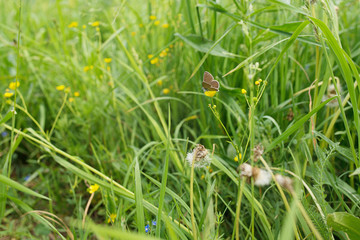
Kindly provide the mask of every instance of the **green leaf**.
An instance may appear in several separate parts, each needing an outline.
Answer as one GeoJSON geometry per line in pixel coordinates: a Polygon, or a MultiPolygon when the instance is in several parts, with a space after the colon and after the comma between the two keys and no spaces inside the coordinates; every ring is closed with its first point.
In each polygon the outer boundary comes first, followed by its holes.
{"type": "Polygon", "coordinates": [[[353,173],[349,175],[351,177],[355,175],[359,175],[360,173],[360,168],[357,168],[353,173]]]}
{"type": "Polygon", "coordinates": [[[321,108],[327,104],[327,103],[336,98],[336,96],[333,97],[328,99],[322,103],[314,109],[299,120],[284,132],[278,137],[267,147],[266,152],[268,152],[271,150],[278,144],[282,141],[284,140],[301,127],[302,127],[305,122],[314,114],[318,112],[321,108]]]}
{"type": "Polygon", "coordinates": [[[210,55],[221,57],[232,58],[238,56],[236,55],[231,53],[222,48],[219,44],[214,46],[215,42],[202,37],[197,35],[192,35],[184,36],[178,33],[175,33],[175,36],[179,37],[181,39],[186,43],[196,50],[205,53],[209,52],[210,55]]]}
{"type": "Polygon", "coordinates": [[[38,193],[30,189],[15,181],[5,176],[0,174],[0,182],[11,187],[16,189],[27,194],[40,198],[47,199],[45,200],[50,200],[49,198],[38,193]]]}
{"type": "Polygon", "coordinates": [[[0,120],[0,125],[6,122],[11,118],[12,114],[12,112],[10,111],[4,116],[5,117],[0,120]]]}
{"type": "Polygon", "coordinates": [[[139,167],[139,165],[137,157],[135,157],[135,167],[134,171],[135,179],[135,193],[136,211],[138,231],[141,233],[145,233],[145,222],[144,217],[143,198],[142,189],[140,172],[139,167]]]}
{"type": "Polygon", "coordinates": [[[334,212],[336,213],[329,214],[327,217],[327,221],[328,225],[332,227],[333,229],[337,231],[341,231],[345,232],[349,235],[350,239],[360,239],[360,227],[359,229],[360,223],[360,219],[351,214],[350,214],[346,212],[334,212]]]}

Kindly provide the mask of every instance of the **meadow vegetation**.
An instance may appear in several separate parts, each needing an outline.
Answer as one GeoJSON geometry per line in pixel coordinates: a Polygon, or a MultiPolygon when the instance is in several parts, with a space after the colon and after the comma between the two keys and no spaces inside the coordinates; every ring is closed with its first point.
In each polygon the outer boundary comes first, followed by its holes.
{"type": "Polygon", "coordinates": [[[0,192],[0,239],[303,239],[360,239],[360,183],[359,69],[360,57],[360,2],[356,0],[341,1],[325,0],[296,1],[286,0],[161,1],[69,0],[40,1],[32,0],[0,1],[0,192]],[[219,91],[203,91],[202,86],[204,71],[211,73],[220,85],[219,91]]]}

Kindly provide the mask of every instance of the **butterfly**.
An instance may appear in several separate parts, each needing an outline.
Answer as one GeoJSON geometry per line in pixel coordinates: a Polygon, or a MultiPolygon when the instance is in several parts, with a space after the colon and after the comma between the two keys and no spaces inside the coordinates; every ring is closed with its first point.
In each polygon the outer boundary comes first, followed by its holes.
{"type": "Polygon", "coordinates": [[[219,88],[220,86],[218,81],[214,80],[214,78],[209,72],[205,71],[204,74],[203,79],[202,86],[205,91],[219,91],[219,88]]]}

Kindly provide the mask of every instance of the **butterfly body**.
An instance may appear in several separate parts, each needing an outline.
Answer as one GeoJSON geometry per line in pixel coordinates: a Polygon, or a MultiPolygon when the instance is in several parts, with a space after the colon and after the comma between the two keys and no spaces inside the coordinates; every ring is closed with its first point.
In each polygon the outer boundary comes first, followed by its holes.
{"type": "Polygon", "coordinates": [[[220,86],[218,81],[214,80],[214,78],[209,72],[205,71],[204,74],[203,79],[202,86],[205,91],[219,91],[219,88],[220,86]]]}

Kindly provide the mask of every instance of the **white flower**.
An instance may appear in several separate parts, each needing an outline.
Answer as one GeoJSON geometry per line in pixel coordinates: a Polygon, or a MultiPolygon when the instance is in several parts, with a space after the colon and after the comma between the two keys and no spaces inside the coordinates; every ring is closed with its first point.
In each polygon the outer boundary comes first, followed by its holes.
{"type": "Polygon", "coordinates": [[[203,168],[210,165],[211,161],[208,150],[203,146],[204,145],[199,144],[193,149],[193,151],[188,153],[186,157],[186,159],[191,167],[193,163],[194,160],[194,168],[203,168]]]}

